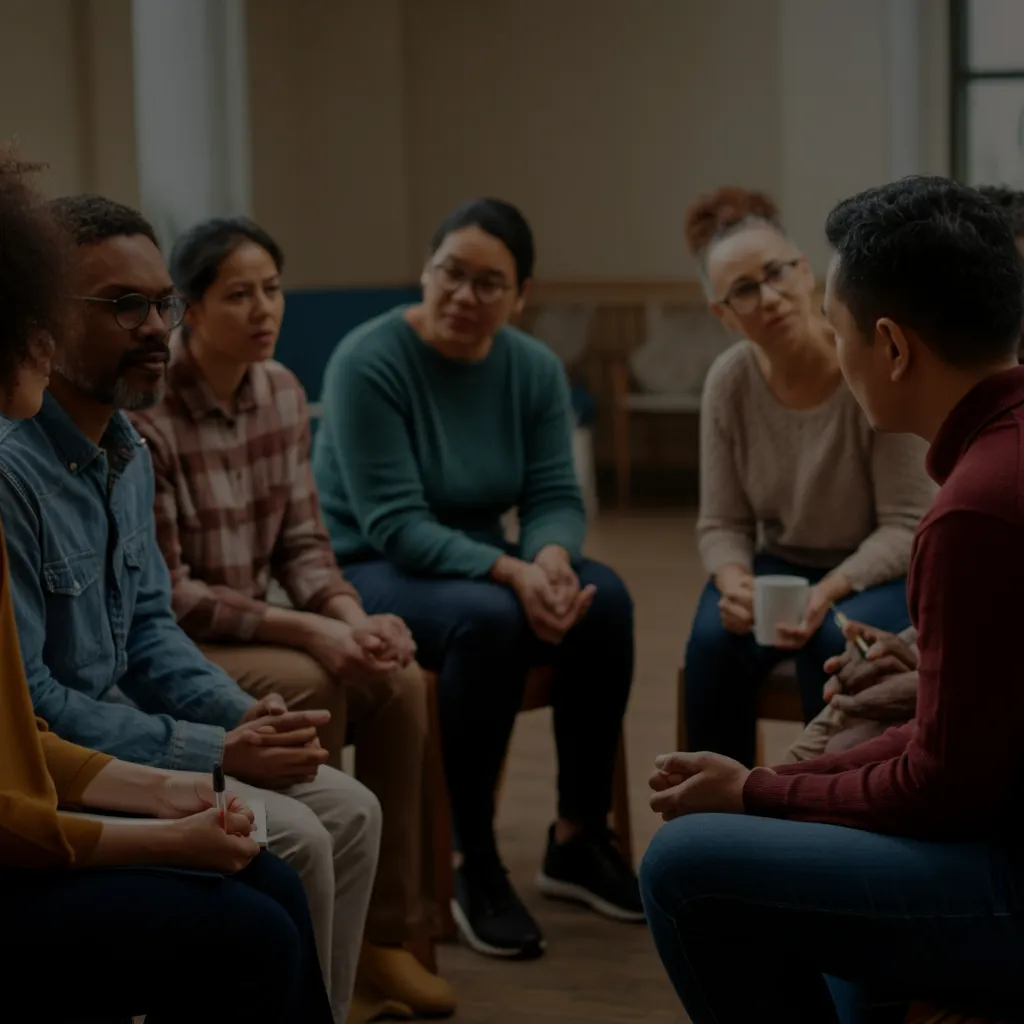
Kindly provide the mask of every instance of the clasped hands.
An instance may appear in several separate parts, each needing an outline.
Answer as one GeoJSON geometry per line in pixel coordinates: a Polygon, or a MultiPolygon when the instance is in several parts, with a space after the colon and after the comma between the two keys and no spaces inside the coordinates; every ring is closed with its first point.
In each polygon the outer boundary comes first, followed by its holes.
{"type": "Polygon", "coordinates": [[[585,615],[593,600],[597,588],[591,585],[581,588],[579,579],[572,568],[567,550],[556,545],[549,545],[539,552],[532,563],[518,562],[511,584],[523,608],[533,632],[545,643],[556,645],[560,643],[568,631],[585,615]]]}
{"type": "Polygon", "coordinates": [[[302,647],[335,678],[373,678],[385,675],[412,662],[416,653],[416,646],[411,633],[403,620],[396,615],[362,615],[344,622],[327,616],[314,616],[307,620],[302,647]]]}
{"type": "Polygon", "coordinates": [[[224,772],[247,783],[269,789],[278,790],[315,779],[318,768],[328,760],[328,753],[319,743],[317,729],[330,721],[331,715],[329,710],[289,711],[283,699],[278,694],[270,694],[252,706],[243,717],[237,727],[226,734],[223,761],[224,772]]]}

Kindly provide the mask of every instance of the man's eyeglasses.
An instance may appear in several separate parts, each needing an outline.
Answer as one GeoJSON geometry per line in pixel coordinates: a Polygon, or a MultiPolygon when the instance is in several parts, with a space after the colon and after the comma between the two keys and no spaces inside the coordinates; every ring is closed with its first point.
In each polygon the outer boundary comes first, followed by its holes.
{"type": "Polygon", "coordinates": [[[463,284],[468,284],[477,301],[483,304],[492,304],[501,299],[503,295],[513,288],[504,281],[490,276],[473,276],[457,265],[443,263],[432,265],[435,278],[439,286],[446,292],[453,294],[459,290],[463,284]]]}
{"type": "Polygon", "coordinates": [[[155,307],[165,328],[171,330],[180,325],[184,317],[187,306],[185,299],[177,295],[170,295],[154,300],[138,293],[131,293],[115,299],[73,295],[67,297],[79,301],[112,305],[115,320],[123,330],[134,330],[141,326],[148,319],[151,308],[155,307]]]}
{"type": "Polygon", "coordinates": [[[802,256],[792,260],[771,262],[763,267],[763,276],[758,280],[745,281],[732,287],[723,298],[718,301],[728,306],[739,316],[748,315],[760,308],[762,301],[762,289],[766,284],[779,294],[791,296],[798,280],[797,268],[801,262],[802,256]]]}

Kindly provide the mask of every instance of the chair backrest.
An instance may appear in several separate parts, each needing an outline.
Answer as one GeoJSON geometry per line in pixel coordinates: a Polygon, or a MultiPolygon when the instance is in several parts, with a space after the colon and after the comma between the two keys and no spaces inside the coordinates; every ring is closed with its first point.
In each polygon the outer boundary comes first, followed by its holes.
{"type": "Polygon", "coordinates": [[[705,309],[671,307],[660,304],[649,304],[645,310],[645,342],[630,356],[630,370],[639,387],[646,393],[700,395],[707,372],[717,356],[731,344],[731,339],[716,317],[705,309]]]}

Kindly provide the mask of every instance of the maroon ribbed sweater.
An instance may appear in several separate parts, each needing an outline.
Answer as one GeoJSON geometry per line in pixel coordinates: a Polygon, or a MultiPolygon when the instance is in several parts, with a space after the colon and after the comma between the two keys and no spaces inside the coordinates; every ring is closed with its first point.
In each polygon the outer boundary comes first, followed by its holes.
{"type": "Polygon", "coordinates": [[[1024,814],[1024,366],[983,380],[952,410],[929,449],[928,470],[942,488],[917,530],[908,578],[911,617],[919,632],[919,683],[916,718],[910,723],[842,754],[750,773],[743,794],[748,814],[832,823],[884,833],[940,839],[988,839],[1020,833],[1024,814]]]}

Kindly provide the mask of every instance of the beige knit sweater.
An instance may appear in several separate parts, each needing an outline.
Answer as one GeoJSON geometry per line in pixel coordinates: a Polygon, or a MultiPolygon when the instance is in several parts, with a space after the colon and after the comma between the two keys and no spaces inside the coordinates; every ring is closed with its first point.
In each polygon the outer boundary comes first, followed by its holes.
{"type": "Polygon", "coordinates": [[[697,533],[704,568],[711,575],[730,563],[751,567],[755,552],[774,555],[808,568],[839,569],[857,591],[906,575],[915,526],[937,492],[924,467],[927,445],[917,437],[874,433],[845,383],[824,403],[807,410],[789,410],[778,402],[761,373],[751,343],[744,341],[734,345],[715,361],[705,383],[701,416],[701,499],[697,533]]]}

